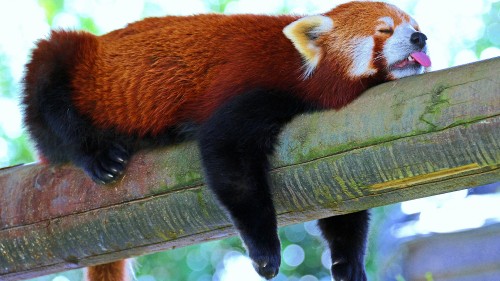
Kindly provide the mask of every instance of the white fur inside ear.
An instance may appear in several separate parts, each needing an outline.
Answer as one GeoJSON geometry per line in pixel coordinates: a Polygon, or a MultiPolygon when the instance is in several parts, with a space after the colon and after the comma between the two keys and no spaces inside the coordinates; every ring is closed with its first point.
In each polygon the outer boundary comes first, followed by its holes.
{"type": "Polygon", "coordinates": [[[290,39],[305,61],[304,69],[305,68],[304,78],[308,78],[317,66],[321,58],[321,48],[316,44],[315,39],[324,33],[333,29],[333,21],[331,18],[324,16],[317,15],[315,16],[308,16],[299,19],[286,26],[283,30],[283,32],[288,39],[290,39]]]}

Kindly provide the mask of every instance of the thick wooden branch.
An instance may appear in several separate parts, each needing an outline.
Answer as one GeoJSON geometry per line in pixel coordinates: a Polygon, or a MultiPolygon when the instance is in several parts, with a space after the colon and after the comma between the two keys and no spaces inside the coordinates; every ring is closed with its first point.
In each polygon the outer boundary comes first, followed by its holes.
{"type": "MultiPolygon", "coordinates": [[[[500,181],[500,58],[391,82],[372,89],[347,108],[337,112],[323,112],[296,118],[282,133],[271,173],[273,192],[281,225],[305,221],[500,181]]],[[[91,265],[229,236],[236,232],[204,184],[197,149],[195,143],[184,143],[160,150],[140,153],[134,157],[125,176],[119,183],[109,186],[95,185],[79,170],[71,166],[51,167],[30,164],[0,170],[0,280],[16,280],[91,265]]]]}

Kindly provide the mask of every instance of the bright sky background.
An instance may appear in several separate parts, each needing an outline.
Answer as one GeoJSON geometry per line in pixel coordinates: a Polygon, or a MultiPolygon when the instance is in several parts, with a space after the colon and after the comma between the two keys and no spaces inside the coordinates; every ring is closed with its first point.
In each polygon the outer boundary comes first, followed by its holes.
{"type": "MultiPolygon", "coordinates": [[[[484,26],[481,16],[484,12],[489,10],[493,0],[387,0],[413,15],[427,37],[434,70],[462,64],[492,57],[500,56],[500,14],[498,22],[489,26],[484,26]],[[482,52],[479,57],[468,49],[479,38],[485,34],[496,46],[482,52]]],[[[59,28],[81,29],[77,16],[87,16],[93,18],[101,34],[124,26],[145,16],[157,16],[169,14],[183,15],[210,12],[204,1],[196,0],[172,0],[168,1],[154,0],[74,0],[66,2],[65,11],[54,19],[55,26],[59,28]]],[[[405,236],[409,233],[443,232],[482,225],[486,219],[483,214],[487,213],[500,218],[498,208],[500,196],[494,196],[480,202],[475,196],[466,198],[466,191],[443,195],[434,200],[424,199],[403,203],[403,211],[409,214],[422,211],[420,223],[399,231],[398,236],[405,236]],[[451,202],[445,209],[442,202],[451,202]],[[450,217],[456,218],[456,221],[450,221],[450,217]],[[497,210],[495,214],[491,214],[491,210],[497,210]],[[472,215],[472,210],[479,211],[472,215]]],[[[37,39],[45,37],[51,29],[46,21],[45,13],[36,0],[0,0],[0,57],[8,67],[15,81],[20,81],[31,49],[37,39]]],[[[259,13],[274,14],[279,12],[285,3],[290,9],[289,13],[302,14],[313,14],[327,11],[336,5],[348,1],[322,0],[241,0],[232,3],[226,8],[226,13],[259,13]]],[[[9,138],[18,138],[23,132],[21,125],[21,113],[16,100],[0,96],[0,131],[4,131],[9,138]]],[[[246,258],[236,251],[232,258],[227,260],[226,270],[221,273],[227,280],[260,280],[246,258]]],[[[0,137],[0,167],[6,166],[8,158],[8,145],[6,140],[0,137]]],[[[283,251],[292,251],[294,257],[300,256],[300,248],[291,246],[283,251]]],[[[295,263],[299,261],[285,259],[285,263],[295,263]]],[[[21,88],[16,83],[15,92],[21,88]]],[[[307,278],[301,281],[315,280],[307,278]]]]}

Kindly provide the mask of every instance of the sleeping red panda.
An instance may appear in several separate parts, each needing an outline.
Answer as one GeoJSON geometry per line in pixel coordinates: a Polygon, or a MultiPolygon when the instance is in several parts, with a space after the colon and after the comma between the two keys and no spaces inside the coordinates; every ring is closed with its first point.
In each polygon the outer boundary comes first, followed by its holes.
{"type": "MultiPolygon", "coordinates": [[[[426,52],[426,37],[412,18],[394,6],[379,2],[352,2],[341,5],[322,15],[307,16],[221,15],[214,14],[177,17],[149,18],[101,36],[71,31],[53,31],[48,39],[39,41],[27,66],[24,88],[25,123],[43,158],[50,163],[71,162],[80,167],[97,183],[110,183],[119,178],[134,152],[145,147],[166,145],[189,138],[197,138],[200,149],[206,182],[235,224],[258,273],[269,280],[276,275],[280,265],[280,243],[278,238],[276,216],[267,180],[268,160],[281,128],[295,115],[318,109],[338,109],[348,104],[368,88],[387,81],[421,73],[431,64],[426,52]]],[[[335,280],[359,281],[366,279],[363,263],[368,225],[368,212],[363,212],[321,219],[318,224],[331,249],[332,273],[335,280]]],[[[89,277],[102,281],[109,274],[116,276],[111,265],[91,268],[89,277]]],[[[113,263],[117,271],[123,271],[123,263],[113,263]]]]}

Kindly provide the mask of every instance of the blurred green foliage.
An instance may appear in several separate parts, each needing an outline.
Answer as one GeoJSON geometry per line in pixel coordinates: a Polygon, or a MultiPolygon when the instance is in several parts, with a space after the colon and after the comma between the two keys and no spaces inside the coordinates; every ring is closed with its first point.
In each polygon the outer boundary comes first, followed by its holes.
{"type": "Polygon", "coordinates": [[[14,92],[12,88],[13,86],[13,79],[8,67],[6,63],[8,58],[2,53],[0,53],[0,93],[4,93],[5,96],[8,97],[12,98],[14,96],[12,96],[14,92]]]}
{"type": "Polygon", "coordinates": [[[478,58],[482,51],[492,46],[500,46],[500,1],[496,2],[492,3],[492,6],[489,12],[485,13],[483,16],[483,21],[486,28],[483,36],[473,44],[472,50],[474,50],[478,58]]]}
{"type": "Polygon", "coordinates": [[[208,1],[208,6],[211,11],[220,13],[224,13],[225,10],[227,5],[232,1],[235,1],[233,0],[210,0],[212,1],[208,1]]]}
{"type": "MultiPolygon", "coordinates": [[[[34,161],[33,153],[31,148],[28,143],[26,135],[22,135],[18,137],[13,138],[7,135],[5,131],[0,128],[0,140],[7,140],[8,163],[3,163],[0,159],[0,168],[4,165],[14,165],[22,163],[26,163],[34,161]]],[[[9,69],[6,63],[8,59],[4,54],[0,53],[0,98],[10,99],[11,100],[15,99],[15,93],[17,93],[16,85],[9,69]]]]}
{"type": "Polygon", "coordinates": [[[66,0],[39,0],[38,2],[40,6],[44,8],[48,24],[52,26],[53,25],[53,21],[56,15],[64,10],[64,1],[66,0]]]}
{"type": "MultiPolygon", "coordinates": [[[[188,280],[205,280],[204,277],[209,276],[212,281],[211,277],[217,270],[223,266],[224,257],[234,251],[240,252],[241,254],[246,255],[241,240],[237,237],[233,237],[222,240],[209,242],[201,244],[143,256],[137,259],[136,272],[138,277],[149,275],[155,278],[155,280],[173,280],[177,281],[188,280]]],[[[318,280],[329,276],[329,271],[321,264],[321,257],[325,247],[318,237],[310,235],[305,231],[303,224],[297,224],[281,228],[279,232],[282,243],[282,250],[286,249],[289,245],[299,245],[304,251],[304,260],[297,266],[290,266],[283,260],[280,273],[282,280],[287,280],[294,276],[299,278],[305,275],[312,274],[318,277],[318,280]]]]}

